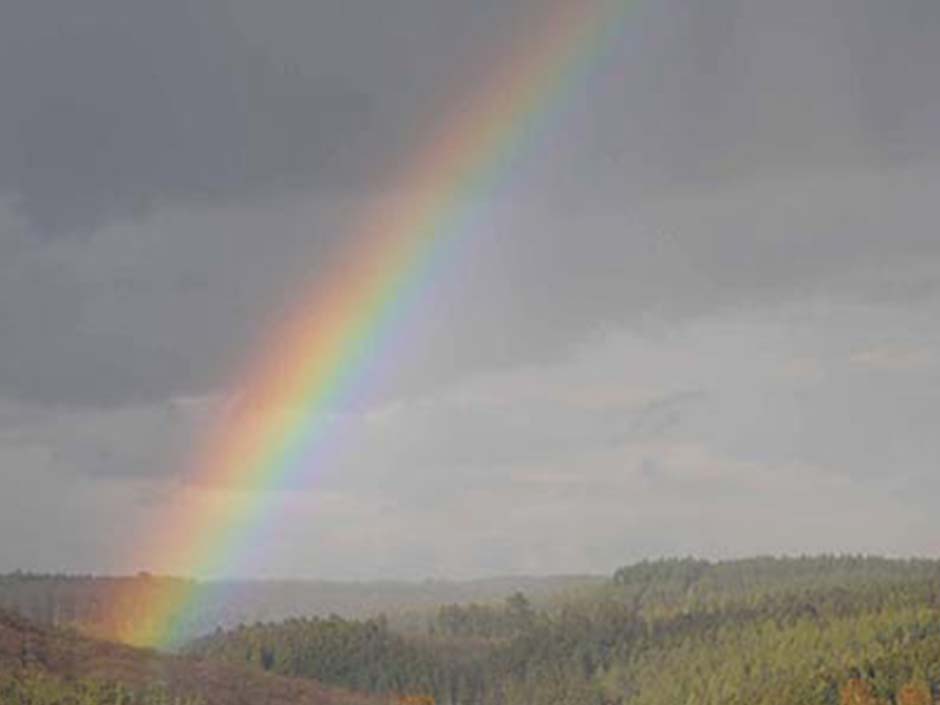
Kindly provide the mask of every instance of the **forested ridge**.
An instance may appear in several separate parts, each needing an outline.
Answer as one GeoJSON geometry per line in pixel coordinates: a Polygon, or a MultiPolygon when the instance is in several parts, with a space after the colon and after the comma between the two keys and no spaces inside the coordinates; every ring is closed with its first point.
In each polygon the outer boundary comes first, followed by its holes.
{"type": "Polygon", "coordinates": [[[287,675],[309,677],[358,690],[433,696],[437,702],[467,705],[629,705],[724,704],[737,705],[923,705],[940,702],[940,562],[856,557],[764,558],[715,563],[689,559],[646,562],[619,569],[608,582],[536,609],[520,592],[500,603],[447,605],[428,615],[422,629],[400,634],[381,618],[355,621],[334,616],[246,626],[200,639],[188,648],[191,653],[287,675]]]}
{"type": "MultiPolygon", "coordinates": [[[[216,632],[190,643],[180,655],[164,655],[82,637],[74,631],[41,627],[0,612],[0,703],[26,705],[205,705],[320,702],[428,703],[430,697],[439,705],[712,705],[932,705],[940,702],[940,561],[848,557],[762,558],[714,563],[690,559],[646,562],[620,568],[608,580],[568,584],[553,597],[516,591],[500,599],[448,603],[411,614],[410,618],[315,616],[254,623],[216,632]]],[[[32,603],[60,616],[80,606],[78,585],[104,610],[100,579],[31,578],[38,589],[32,603]],[[71,594],[72,604],[55,601],[71,594]]],[[[18,575],[10,580],[25,600],[30,578],[18,575]]],[[[162,579],[151,579],[158,590],[162,579]]]]}

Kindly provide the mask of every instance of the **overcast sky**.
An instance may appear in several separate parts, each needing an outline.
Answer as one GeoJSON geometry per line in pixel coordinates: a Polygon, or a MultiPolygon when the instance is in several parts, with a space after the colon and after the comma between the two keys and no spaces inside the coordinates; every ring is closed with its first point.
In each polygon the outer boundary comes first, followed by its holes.
{"type": "MultiPolygon", "coordinates": [[[[612,49],[550,116],[462,237],[461,251],[396,334],[394,353],[360,405],[335,410],[338,441],[310,485],[281,488],[282,520],[268,527],[264,552],[245,556],[238,574],[343,578],[476,576],[498,573],[604,572],[646,556],[843,551],[930,555],[940,554],[940,218],[940,2],[926,0],[634,0],[612,49]]],[[[323,275],[350,235],[347,224],[370,202],[410,195],[390,192],[389,173],[412,155],[449,96],[470,95],[492,56],[506,51],[545,16],[546,0],[3,0],[0,17],[0,570],[115,572],[148,569],[146,556],[126,559],[127,529],[159,521],[181,494],[217,490],[188,486],[194,448],[235,389],[232,372],[263,345],[272,322],[306,282],[323,275]]]]}

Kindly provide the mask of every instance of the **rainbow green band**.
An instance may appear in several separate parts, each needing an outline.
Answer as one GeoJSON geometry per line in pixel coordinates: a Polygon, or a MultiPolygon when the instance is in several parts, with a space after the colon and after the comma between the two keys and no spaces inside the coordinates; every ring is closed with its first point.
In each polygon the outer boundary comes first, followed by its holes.
{"type": "MultiPolygon", "coordinates": [[[[193,464],[193,487],[223,487],[228,491],[198,493],[199,500],[180,500],[162,519],[150,546],[134,548],[159,572],[197,576],[223,576],[252,545],[255,536],[275,517],[278,507],[276,490],[309,479],[323,454],[317,449],[329,443],[330,413],[337,403],[381,358],[394,336],[397,322],[418,300],[456,238],[467,238],[472,229],[459,227],[486,196],[498,188],[514,158],[542,117],[561,105],[615,35],[631,0],[550,0],[545,16],[479,92],[462,101],[436,133],[392,180],[388,193],[407,194],[408,198],[371,203],[350,236],[352,244],[341,266],[298,298],[296,308],[267,337],[257,363],[238,379],[239,401],[218,423],[193,464]]],[[[188,618],[210,597],[206,587],[198,582],[181,582],[168,589],[141,588],[122,602],[135,614],[122,621],[122,637],[129,642],[166,648],[177,644],[188,618]]]]}

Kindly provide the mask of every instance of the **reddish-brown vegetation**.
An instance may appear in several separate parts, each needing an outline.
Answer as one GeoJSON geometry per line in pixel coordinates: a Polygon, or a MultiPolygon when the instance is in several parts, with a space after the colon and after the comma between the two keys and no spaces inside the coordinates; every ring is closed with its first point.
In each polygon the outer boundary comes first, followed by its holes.
{"type": "Polygon", "coordinates": [[[384,705],[384,701],[372,697],[325,687],[313,681],[281,677],[206,660],[166,654],[88,638],[71,632],[43,628],[11,615],[0,613],[0,672],[27,669],[36,669],[66,679],[88,678],[119,682],[131,688],[142,688],[155,683],[163,684],[170,692],[187,696],[198,696],[208,705],[384,705]]]}

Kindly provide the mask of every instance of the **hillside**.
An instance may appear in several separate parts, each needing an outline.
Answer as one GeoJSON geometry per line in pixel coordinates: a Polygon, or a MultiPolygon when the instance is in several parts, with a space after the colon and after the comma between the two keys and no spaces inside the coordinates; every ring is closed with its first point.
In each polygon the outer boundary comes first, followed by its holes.
{"type": "Polygon", "coordinates": [[[138,703],[149,705],[175,704],[184,705],[378,705],[385,702],[322,686],[310,680],[301,680],[261,673],[244,668],[190,657],[171,656],[83,637],[71,632],[38,627],[19,617],[0,612],[0,704],[27,702],[36,705],[78,702],[99,705],[138,703]]]}
{"type": "MultiPolygon", "coordinates": [[[[606,580],[579,583],[529,599],[521,590],[500,600],[453,602],[423,609],[420,621],[404,622],[384,618],[304,617],[254,623],[196,639],[181,654],[167,655],[79,636],[76,632],[35,626],[9,614],[0,618],[0,675],[0,703],[6,704],[3,678],[47,677],[46,690],[80,685],[96,694],[86,699],[24,700],[32,705],[89,702],[98,705],[253,705],[289,703],[386,703],[400,694],[431,695],[439,705],[881,705],[933,705],[940,702],[940,561],[825,556],[816,558],[759,558],[715,563],[691,559],[648,562],[622,567],[606,580]],[[141,696],[135,700],[108,697],[117,683],[141,696]]],[[[106,607],[100,581],[19,577],[16,584],[24,596],[29,585],[39,587],[32,600],[60,616],[75,603],[62,599],[77,585],[94,587],[92,604],[106,607]]],[[[161,579],[143,578],[154,589],[161,589],[161,579]]]]}
{"type": "Polygon", "coordinates": [[[191,646],[192,653],[279,674],[314,677],[324,682],[381,693],[394,690],[432,693],[442,705],[788,705],[929,705],[940,702],[940,562],[851,557],[791,559],[764,558],[716,563],[686,559],[644,563],[619,569],[608,583],[539,610],[519,594],[500,605],[443,606],[422,636],[394,634],[382,620],[358,622],[332,618],[255,625],[202,639],[191,646]]]}

